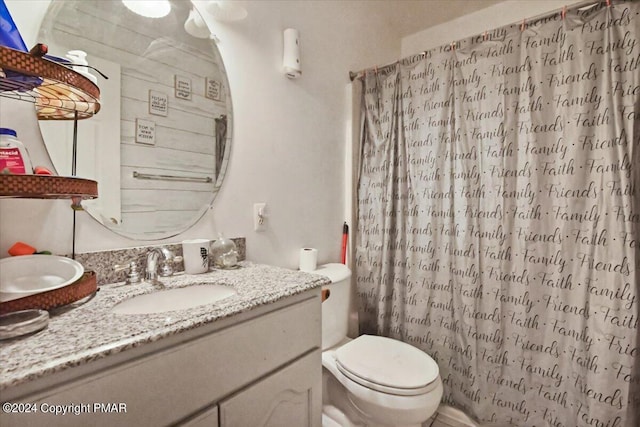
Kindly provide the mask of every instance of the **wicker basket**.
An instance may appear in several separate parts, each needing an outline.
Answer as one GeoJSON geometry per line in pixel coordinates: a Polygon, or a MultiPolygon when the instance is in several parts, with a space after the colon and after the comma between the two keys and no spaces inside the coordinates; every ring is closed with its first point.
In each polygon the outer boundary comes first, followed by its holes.
{"type": "Polygon", "coordinates": [[[0,96],[27,101],[35,103],[39,120],[63,120],[82,119],[91,117],[100,110],[100,92],[98,87],[88,79],[67,66],[24,52],[12,49],[5,46],[0,46],[0,96]]]}
{"type": "Polygon", "coordinates": [[[73,177],[67,177],[43,175],[20,175],[0,174],[0,197],[25,198],[36,198],[40,199],[47,198],[62,198],[79,197],[83,199],[92,199],[98,197],[97,181],[73,177]]]}

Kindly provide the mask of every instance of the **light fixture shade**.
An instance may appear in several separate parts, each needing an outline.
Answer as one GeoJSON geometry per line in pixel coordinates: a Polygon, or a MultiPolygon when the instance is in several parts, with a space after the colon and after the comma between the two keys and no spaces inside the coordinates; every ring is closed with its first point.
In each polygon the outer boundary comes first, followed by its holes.
{"type": "Polygon", "coordinates": [[[212,0],[207,4],[206,9],[217,21],[226,22],[238,21],[244,19],[248,14],[246,9],[238,1],[224,0],[212,0]]]}
{"type": "Polygon", "coordinates": [[[211,34],[206,24],[202,18],[198,11],[192,8],[187,19],[184,24],[184,28],[187,33],[192,36],[198,38],[209,38],[211,34]]]}
{"type": "Polygon", "coordinates": [[[168,15],[171,10],[171,5],[169,0],[122,0],[122,3],[130,10],[138,15],[150,18],[160,18],[168,15]]]}

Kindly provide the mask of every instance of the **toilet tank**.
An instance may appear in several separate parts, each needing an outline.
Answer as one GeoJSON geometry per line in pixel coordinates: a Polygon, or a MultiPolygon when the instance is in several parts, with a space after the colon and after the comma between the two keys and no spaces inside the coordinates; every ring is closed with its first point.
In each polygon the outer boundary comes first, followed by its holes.
{"type": "Polygon", "coordinates": [[[327,349],[337,344],[347,336],[351,291],[351,271],[344,264],[334,263],[319,266],[313,273],[322,275],[328,277],[332,283],[323,287],[323,289],[329,289],[330,293],[329,297],[322,303],[322,350],[327,349]]]}

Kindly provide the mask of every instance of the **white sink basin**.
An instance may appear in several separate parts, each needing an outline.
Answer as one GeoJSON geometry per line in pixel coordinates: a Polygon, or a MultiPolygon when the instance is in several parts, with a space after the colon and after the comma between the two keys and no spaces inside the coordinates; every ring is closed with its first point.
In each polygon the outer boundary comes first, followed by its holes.
{"type": "Polygon", "coordinates": [[[194,285],[181,288],[162,290],[153,293],[136,296],[119,303],[112,308],[114,312],[120,314],[142,314],[159,313],[174,310],[179,310],[186,309],[213,303],[237,294],[236,290],[228,286],[211,284],[213,285],[194,285]]]}
{"type": "Polygon", "coordinates": [[[0,259],[0,303],[64,287],[73,283],[83,275],[85,268],[78,262],[66,257],[50,255],[24,255],[0,259]]]}

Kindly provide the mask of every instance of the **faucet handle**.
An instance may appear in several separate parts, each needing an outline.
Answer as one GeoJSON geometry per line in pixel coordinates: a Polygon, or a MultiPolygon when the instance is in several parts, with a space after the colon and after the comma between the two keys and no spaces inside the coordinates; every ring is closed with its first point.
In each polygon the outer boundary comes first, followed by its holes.
{"type": "Polygon", "coordinates": [[[128,270],[126,281],[126,284],[139,283],[141,280],[141,275],[136,262],[134,261],[130,261],[126,264],[118,264],[114,265],[114,271],[119,272],[128,270]]]}
{"type": "Polygon", "coordinates": [[[158,276],[165,277],[172,276],[174,272],[174,267],[173,263],[176,262],[176,258],[179,258],[174,256],[173,252],[163,246],[161,249],[160,249],[163,255],[163,259],[159,260],[159,269],[158,276]]]}

